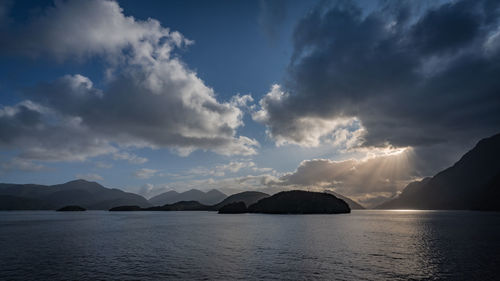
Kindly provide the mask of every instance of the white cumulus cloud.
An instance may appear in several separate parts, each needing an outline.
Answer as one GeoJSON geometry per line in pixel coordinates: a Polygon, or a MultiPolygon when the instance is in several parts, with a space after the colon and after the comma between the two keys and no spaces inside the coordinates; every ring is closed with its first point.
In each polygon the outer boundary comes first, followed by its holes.
{"type": "Polygon", "coordinates": [[[24,23],[14,24],[8,33],[1,35],[1,50],[7,53],[37,57],[45,55],[56,60],[75,60],[82,61],[95,57],[102,59],[107,66],[104,88],[98,88],[94,82],[83,74],[69,74],[52,81],[42,83],[27,90],[23,95],[30,99],[17,105],[0,107],[0,146],[19,148],[21,158],[57,161],[74,161],[109,153],[115,158],[139,164],[146,162],[145,158],[123,152],[121,148],[168,148],[183,156],[199,149],[225,155],[254,155],[259,144],[256,140],[237,134],[237,129],[243,125],[243,112],[240,108],[253,100],[249,95],[237,96],[226,102],[217,101],[215,90],[205,84],[175,53],[176,49],[183,48],[193,43],[180,33],[164,27],[156,19],[138,20],[131,16],[126,16],[117,2],[104,0],[84,1],[58,1],[24,23]]]}

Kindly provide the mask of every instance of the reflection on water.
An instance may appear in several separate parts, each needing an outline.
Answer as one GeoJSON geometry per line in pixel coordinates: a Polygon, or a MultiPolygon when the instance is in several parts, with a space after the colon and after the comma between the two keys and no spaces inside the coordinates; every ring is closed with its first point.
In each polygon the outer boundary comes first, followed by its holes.
{"type": "Polygon", "coordinates": [[[435,279],[464,280],[498,280],[500,244],[500,213],[436,211],[357,211],[343,215],[220,215],[210,212],[135,212],[115,213],[95,211],[81,213],[27,212],[0,212],[0,279],[38,280],[87,279],[153,280],[162,279],[249,279],[260,280],[264,279],[383,280],[435,279]]]}

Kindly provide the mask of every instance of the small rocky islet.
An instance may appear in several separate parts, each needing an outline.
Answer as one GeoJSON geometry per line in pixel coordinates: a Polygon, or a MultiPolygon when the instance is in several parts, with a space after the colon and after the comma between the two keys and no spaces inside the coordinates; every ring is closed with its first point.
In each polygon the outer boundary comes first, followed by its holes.
{"type": "Polygon", "coordinates": [[[60,212],[77,211],[86,211],[86,209],[80,206],[74,205],[68,205],[70,206],[65,206],[56,210],[56,211],[60,212]]]}

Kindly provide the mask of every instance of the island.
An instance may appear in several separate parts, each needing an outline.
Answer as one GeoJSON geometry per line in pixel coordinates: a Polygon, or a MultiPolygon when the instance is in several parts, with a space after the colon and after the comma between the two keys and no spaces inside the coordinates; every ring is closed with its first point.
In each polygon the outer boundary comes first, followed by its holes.
{"type": "Polygon", "coordinates": [[[351,209],[347,203],[331,194],[327,193],[313,192],[298,190],[293,190],[291,191],[283,191],[266,198],[260,200],[256,203],[248,207],[248,212],[253,213],[280,214],[333,214],[350,213],[351,209]]]}
{"type": "Polygon", "coordinates": [[[108,210],[111,211],[138,211],[142,210],[142,208],[138,206],[134,205],[132,206],[120,206],[114,207],[108,210]]]}
{"type": "Polygon", "coordinates": [[[270,195],[262,192],[254,191],[245,191],[243,192],[234,194],[224,199],[224,200],[217,204],[212,206],[213,210],[218,210],[226,205],[232,203],[242,202],[246,205],[244,206],[249,206],[257,202],[262,199],[270,196],[270,195]]]}
{"type": "Polygon", "coordinates": [[[167,204],[162,206],[154,207],[144,208],[141,210],[150,211],[207,211],[212,210],[211,207],[200,203],[197,201],[190,200],[192,201],[181,201],[171,204],[167,204]]]}
{"type": "Polygon", "coordinates": [[[70,206],[66,206],[58,209],[56,211],[62,212],[71,211],[86,211],[86,209],[80,206],[74,205],[68,205],[70,206]]]}
{"type": "Polygon", "coordinates": [[[150,207],[146,208],[142,208],[138,206],[120,206],[109,209],[109,211],[208,211],[213,210],[211,207],[200,203],[196,201],[181,201],[171,204],[166,204],[162,206],[150,207]]]}

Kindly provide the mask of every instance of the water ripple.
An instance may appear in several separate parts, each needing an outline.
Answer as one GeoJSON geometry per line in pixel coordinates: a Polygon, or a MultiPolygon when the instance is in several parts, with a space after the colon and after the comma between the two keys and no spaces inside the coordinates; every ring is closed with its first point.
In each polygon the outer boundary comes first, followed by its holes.
{"type": "Polygon", "coordinates": [[[416,212],[356,211],[348,215],[220,215],[209,212],[145,212],[117,213],[90,211],[82,213],[31,212],[0,212],[0,280],[157,280],[161,279],[178,280],[433,280],[497,280],[500,248],[500,214],[475,212],[416,212]]]}

